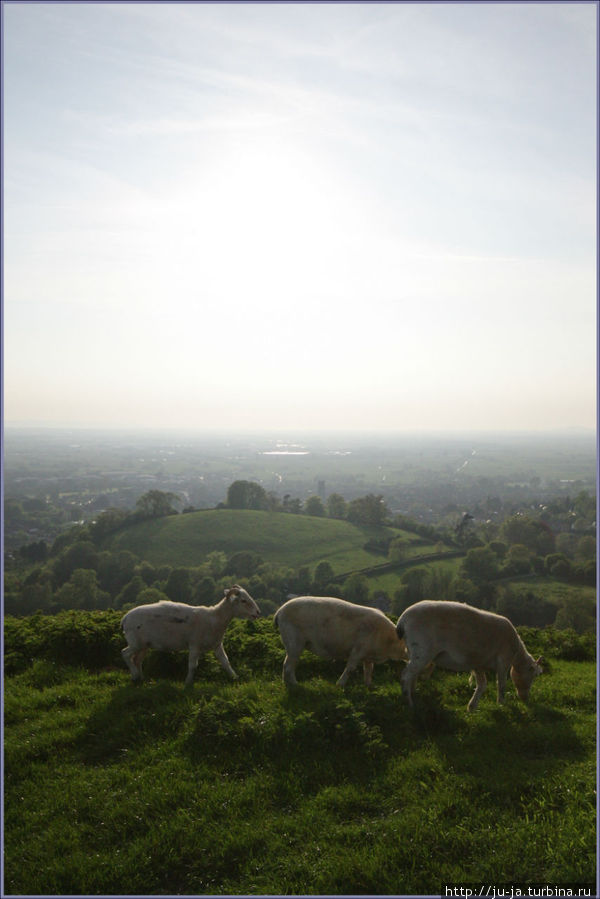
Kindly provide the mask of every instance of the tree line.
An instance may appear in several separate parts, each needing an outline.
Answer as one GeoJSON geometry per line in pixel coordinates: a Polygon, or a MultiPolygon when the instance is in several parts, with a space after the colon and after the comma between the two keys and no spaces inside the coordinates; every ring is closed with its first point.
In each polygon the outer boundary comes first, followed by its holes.
{"type": "MultiPolygon", "coordinates": [[[[196,604],[211,604],[234,579],[243,585],[259,602],[264,613],[272,613],[288,596],[307,593],[336,596],[362,604],[375,605],[392,614],[400,614],[406,606],[423,598],[454,599],[507,614],[516,624],[539,626],[556,623],[583,631],[593,626],[593,608],[590,602],[564,604],[564,608],[540,598],[534,591],[513,586],[508,580],[529,575],[548,576],[570,584],[594,586],[596,577],[595,538],[567,533],[555,534],[542,519],[517,512],[493,530],[474,524],[473,515],[461,515],[453,529],[420,524],[402,516],[391,517],[381,497],[373,494],[347,503],[342,496],[333,493],[324,504],[320,497],[292,506],[285,496],[277,506],[259,483],[237,480],[230,485],[223,507],[322,515],[348,520],[361,525],[389,525],[381,536],[369,536],[364,548],[377,552],[403,571],[392,593],[376,588],[360,570],[345,577],[336,576],[330,563],[324,559],[311,571],[307,565],[295,569],[270,563],[255,552],[241,550],[228,557],[222,552],[210,552],[200,565],[190,568],[151,565],[126,550],[114,553],[100,548],[105,537],[117,530],[147,519],[177,514],[175,494],[152,490],[140,497],[133,511],[106,510],[94,522],[72,528],[57,538],[50,548],[43,541],[25,546],[19,554],[24,565],[6,574],[5,608],[6,614],[26,615],[41,610],[52,613],[68,608],[94,609],[121,608],[165,598],[196,604]],[[457,573],[438,565],[409,565],[409,548],[420,542],[455,550],[459,546],[465,554],[457,573]],[[401,533],[394,536],[394,529],[412,532],[418,540],[401,533]]],[[[189,506],[181,514],[193,511],[189,506]]]]}

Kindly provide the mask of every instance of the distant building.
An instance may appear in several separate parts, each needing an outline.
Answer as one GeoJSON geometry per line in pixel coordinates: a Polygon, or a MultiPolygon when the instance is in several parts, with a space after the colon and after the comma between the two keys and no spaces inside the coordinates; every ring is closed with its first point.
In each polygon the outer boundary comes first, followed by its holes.
{"type": "Polygon", "coordinates": [[[325,481],[323,480],[319,480],[318,483],[318,496],[322,499],[320,500],[325,501],[325,481]]]}

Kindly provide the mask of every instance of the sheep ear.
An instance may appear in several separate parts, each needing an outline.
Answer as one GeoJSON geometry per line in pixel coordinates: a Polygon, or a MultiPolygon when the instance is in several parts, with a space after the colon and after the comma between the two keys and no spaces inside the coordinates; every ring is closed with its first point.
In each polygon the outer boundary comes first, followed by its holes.
{"type": "Polygon", "coordinates": [[[535,660],[536,665],[540,668],[540,673],[543,673],[543,666],[545,662],[544,658],[541,656],[535,660]]]}

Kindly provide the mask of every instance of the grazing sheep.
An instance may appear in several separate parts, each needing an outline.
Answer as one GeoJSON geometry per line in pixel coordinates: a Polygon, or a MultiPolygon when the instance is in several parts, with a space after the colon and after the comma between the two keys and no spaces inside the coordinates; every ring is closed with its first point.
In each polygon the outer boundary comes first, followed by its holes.
{"type": "Polygon", "coordinates": [[[148,649],[152,648],[164,651],[189,650],[188,667],[186,685],[191,685],[200,655],[211,649],[223,668],[233,679],[237,678],[225,652],[222,642],[225,630],[233,617],[258,619],[260,611],[256,603],[244,589],[237,585],[225,590],[223,600],[211,607],[190,605],[176,602],[164,601],[139,606],[126,613],[120,622],[129,645],[122,652],[122,656],[129,668],[134,681],[142,679],[142,661],[148,649]]]}
{"type": "Polygon", "coordinates": [[[468,710],[475,710],[487,685],[485,670],[496,671],[498,703],[503,703],[508,671],[514,682],[519,698],[527,702],[531,685],[535,677],[542,673],[541,657],[536,660],[529,654],[512,623],[505,617],[458,602],[442,601],[421,601],[407,608],[397,622],[397,632],[406,642],[410,660],[402,675],[402,688],[409,704],[413,704],[412,693],[416,678],[432,663],[441,668],[454,671],[471,671],[476,680],[476,689],[468,705],[468,710]]]}
{"type": "Polygon", "coordinates": [[[295,669],[299,658],[305,647],[318,656],[329,659],[347,659],[347,664],[337,683],[344,688],[351,672],[362,662],[365,684],[370,687],[374,664],[391,659],[399,660],[407,658],[406,648],[403,640],[399,639],[393,624],[380,610],[355,604],[337,598],[304,596],[291,599],[284,603],[276,613],[274,619],[287,653],[283,665],[283,680],[287,687],[296,685],[295,669]]]}

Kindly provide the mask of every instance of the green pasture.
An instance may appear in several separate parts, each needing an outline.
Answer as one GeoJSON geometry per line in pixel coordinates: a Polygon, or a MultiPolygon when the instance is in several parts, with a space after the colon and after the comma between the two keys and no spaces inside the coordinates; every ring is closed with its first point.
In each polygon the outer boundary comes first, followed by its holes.
{"type": "MultiPolygon", "coordinates": [[[[369,586],[370,591],[379,590],[385,591],[389,596],[393,596],[394,592],[401,586],[401,580],[406,571],[409,566],[407,565],[397,570],[381,574],[373,574],[368,576],[369,586]]],[[[428,562],[425,560],[417,562],[418,565],[429,569],[434,567],[439,570],[448,570],[452,576],[456,575],[463,558],[452,558],[447,560],[438,560],[434,562],[428,562]]],[[[410,558],[405,561],[410,562],[410,558]]]]}
{"type": "Polygon", "coordinates": [[[149,654],[146,683],[134,687],[119,659],[118,613],[81,613],[8,621],[5,693],[5,894],[238,894],[436,894],[444,883],[493,882],[587,883],[596,879],[595,783],[596,683],[593,640],[567,632],[525,630],[527,647],[547,656],[547,672],[534,683],[530,705],[521,704],[510,686],[505,706],[497,706],[491,687],[475,714],[465,711],[471,691],[467,675],[436,671],[430,680],[419,683],[415,711],[404,705],[399,685],[400,663],[376,666],[373,690],[365,688],[357,671],[344,692],[334,685],[344,662],[325,662],[305,653],[298,667],[299,688],[290,695],[281,683],[282,646],[270,620],[231,623],[224,642],[241,681],[232,684],[211,655],[202,659],[193,688],[184,689],[185,654],[149,654]]]}
{"type": "Polygon", "coordinates": [[[508,583],[521,590],[530,590],[550,602],[558,604],[575,599],[582,599],[596,603],[596,588],[592,586],[579,585],[568,583],[549,577],[526,577],[511,579],[508,583]]]}
{"type": "Polygon", "coordinates": [[[329,561],[336,573],[379,564],[387,558],[362,548],[369,538],[394,536],[400,532],[385,527],[373,528],[358,527],[346,521],[314,517],[257,511],[220,509],[202,511],[146,521],[126,528],[107,539],[103,547],[112,551],[127,550],[155,565],[190,566],[200,564],[211,551],[223,551],[229,556],[240,550],[256,551],[267,561],[292,567],[307,565],[311,567],[323,560],[329,561]]]}

